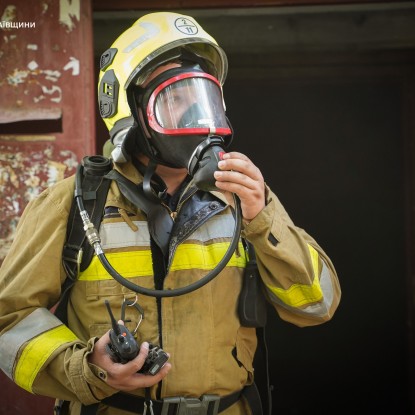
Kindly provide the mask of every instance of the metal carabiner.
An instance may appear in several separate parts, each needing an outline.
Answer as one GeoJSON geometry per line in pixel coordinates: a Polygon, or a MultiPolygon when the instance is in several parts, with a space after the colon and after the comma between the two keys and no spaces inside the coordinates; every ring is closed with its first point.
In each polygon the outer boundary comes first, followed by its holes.
{"type": "Polygon", "coordinates": [[[153,408],[153,403],[150,399],[149,401],[149,405],[147,405],[147,401],[144,402],[144,408],[143,415],[146,415],[148,407],[149,407],[150,415],[154,415],[153,408]]]}
{"type": "Polygon", "coordinates": [[[140,319],[137,324],[132,334],[135,335],[144,317],[144,312],[143,308],[139,305],[137,295],[134,300],[129,300],[125,298],[122,304],[121,311],[121,320],[125,323],[132,320],[125,320],[126,308],[127,307],[133,307],[137,310],[140,315],[140,319]]]}

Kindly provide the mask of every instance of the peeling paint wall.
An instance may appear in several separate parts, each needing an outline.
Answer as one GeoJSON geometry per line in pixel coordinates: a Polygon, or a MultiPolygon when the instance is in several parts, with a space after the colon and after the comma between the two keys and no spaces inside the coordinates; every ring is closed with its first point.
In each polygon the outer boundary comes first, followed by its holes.
{"type": "Polygon", "coordinates": [[[67,30],[70,31],[74,28],[76,19],[79,23],[80,15],[80,0],[60,0],[60,8],[59,19],[60,23],[66,26],[67,30]]]}
{"type": "MultiPolygon", "coordinates": [[[[74,173],[79,162],[84,156],[95,152],[95,95],[92,35],[92,17],[90,0],[9,0],[0,2],[0,221],[0,265],[8,251],[14,237],[17,225],[27,203],[37,197],[45,188],[74,173]]],[[[1,399],[1,413],[41,415],[53,412],[54,399],[29,394],[15,385],[0,370],[0,384],[1,396],[8,399],[1,399]]]]}
{"type": "Polygon", "coordinates": [[[44,189],[57,181],[74,173],[78,163],[84,156],[95,152],[95,91],[93,67],[92,22],[90,0],[11,0],[0,4],[0,189],[2,196],[0,200],[0,265],[8,251],[19,219],[26,205],[44,189]]]}
{"type": "Polygon", "coordinates": [[[14,144],[0,144],[0,190],[1,198],[0,221],[1,225],[0,230],[0,257],[4,258],[11,244],[21,213],[28,202],[38,196],[45,188],[62,179],[69,174],[73,174],[78,163],[76,154],[68,150],[60,150],[56,155],[56,150],[51,144],[37,150],[24,151],[14,144]]]}
{"type": "Polygon", "coordinates": [[[80,63],[81,56],[85,56],[85,50],[92,52],[92,39],[90,47],[83,39],[84,30],[80,24],[81,5],[79,0],[46,0],[42,1],[38,0],[29,3],[19,0],[1,10],[0,33],[0,87],[3,95],[8,100],[2,100],[1,107],[7,111],[0,114],[0,123],[10,122],[12,113],[15,120],[32,119],[37,117],[32,115],[32,111],[39,108],[50,109],[61,105],[64,99],[64,106],[69,106],[76,90],[82,85],[80,63]]]}

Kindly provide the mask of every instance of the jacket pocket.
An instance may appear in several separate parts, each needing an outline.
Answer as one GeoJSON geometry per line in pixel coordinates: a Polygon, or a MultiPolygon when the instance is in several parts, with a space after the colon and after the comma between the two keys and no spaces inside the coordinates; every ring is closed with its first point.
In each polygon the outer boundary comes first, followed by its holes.
{"type": "Polygon", "coordinates": [[[89,327],[90,337],[102,337],[106,332],[112,328],[111,325],[112,324],[102,324],[96,323],[98,324],[91,324],[89,327]]]}
{"type": "Polygon", "coordinates": [[[120,297],[122,301],[122,297],[134,298],[135,293],[123,286],[114,279],[108,279],[110,280],[92,281],[86,281],[86,297],[87,301],[94,301],[98,300],[102,298],[120,297]]]}

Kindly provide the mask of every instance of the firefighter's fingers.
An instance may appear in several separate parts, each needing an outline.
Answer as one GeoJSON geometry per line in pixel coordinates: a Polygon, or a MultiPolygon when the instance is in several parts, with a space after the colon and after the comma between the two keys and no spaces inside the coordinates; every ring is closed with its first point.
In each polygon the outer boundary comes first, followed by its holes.
{"type": "Polygon", "coordinates": [[[147,374],[135,373],[130,375],[126,375],[122,369],[114,371],[112,374],[108,374],[106,381],[108,385],[118,390],[129,391],[134,390],[138,388],[143,388],[150,387],[156,384],[162,380],[167,374],[171,368],[171,363],[166,363],[160,370],[157,374],[153,375],[147,374]]]}
{"type": "Polygon", "coordinates": [[[148,355],[149,351],[149,343],[147,342],[143,342],[140,347],[140,350],[138,355],[132,360],[128,362],[124,365],[125,370],[126,368],[126,373],[134,374],[135,373],[139,371],[143,366],[148,355]]]}
{"type": "Polygon", "coordinates": [[[172,366],[167,362],[162,369],[155,375],[149,375],[139,374],[139,373],[127,378],[108,378],[106,382],[107,384],[115,389],[128,392],[139,388],[143,388],[150,387],[158,383],[166,376],[172,366]]]}
{"type": "Polygon", "coordinates": [[[252,220],[265,206],[265,185],[263,176],[259,168],[246,156],[241,153],[235,152],[231,152],[223,155],[223,159],[219,163],[219,170],[214,173],[216,187],[224,192],[235,193],[240,198],[243,217],[247,220],[252,220]]]}
{"type": "Polygon", "coordinates": [[[140,373],[137,373],[143,366],[148,355],[149,349],[149,345],[147,342],[143,342],[140,348],[140,351],[136,358],[124,364],[115,363],[108,372],[108,375],[106,380],[107,384],[119,390],[130,391],[139,388],[149,387],[161,381],[167,374],[171,368],[171,363],[166,363],[156,375],[148,375],[140,373]]]}
{"type": "Polygon", "coordinates": [[[263,177],[260,170],[247,156],[242,153],[236,152],[231,152],[222,154],[222,159],[219,163],[219,169],[223,171],[235,171],[239,172],[255,181],[263,181],[263,177]]]}
{"type": "Polygon", "coordinates": [[[135,373],[132,377],[129,385],[122,390],[128,391],[133,390],[139,388],[150,387],[156,384],[162,380],[167,375],[171,368],[171,363],[165,363],[158,373],[154,375],[149,375],[151,374],[146,375],[138,373],[135,373]]]}

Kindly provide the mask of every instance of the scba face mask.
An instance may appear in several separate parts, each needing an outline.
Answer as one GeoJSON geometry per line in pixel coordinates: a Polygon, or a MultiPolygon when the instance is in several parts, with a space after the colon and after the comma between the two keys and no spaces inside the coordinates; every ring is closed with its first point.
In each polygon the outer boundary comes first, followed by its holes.
{"type": "Polygon", "coordinates": [[[191,67],[180,67],[167,70],[148,83],[144,90],[139,89],[137,96],[139,109],[141,109],[146,129],[150,135],[148,142],[158,160],[163,164],[178,168],[186,168],[197,186],[203,190],[214,190],[213,172],[218,169],[217,164],[224,150],[230,143],[232,136],[232,131],[226,115],[221,86],[217,79],[211,75],[204,72],[196,65],[191,67]]]}

